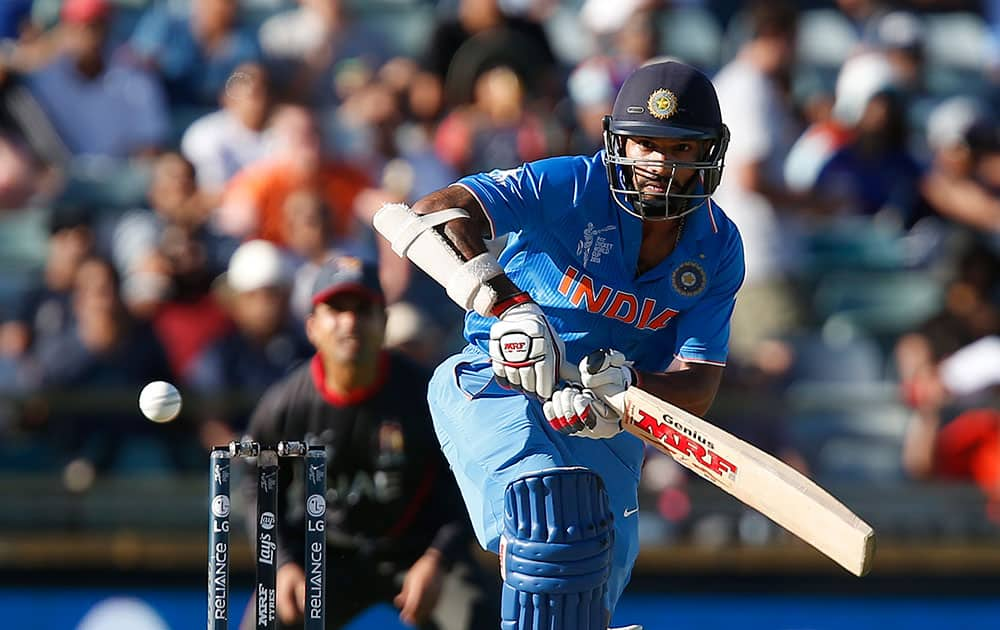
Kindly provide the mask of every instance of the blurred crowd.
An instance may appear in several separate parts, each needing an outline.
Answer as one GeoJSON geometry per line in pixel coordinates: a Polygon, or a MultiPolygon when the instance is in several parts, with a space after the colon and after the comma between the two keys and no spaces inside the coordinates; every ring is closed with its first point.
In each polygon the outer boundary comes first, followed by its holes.
{"type": "MultiPolygon", "coordinates": [[[[622,0],[5,0],[0,6],[0,463],[6,469],[60,471],[70,489],[85,490],[99,475],[137,468],[202,470],[205,449],[240,434],[259,393],[311,353],[302,333],[312,279],[322,261],[339,252],[378,261],[389,305],[387,343],[430,366],[461,344],[461,315],[434,282],[393,255],[369,227],[372,214],[384,202],[410,202],[465,175],[559,154],[593,153],[603,148],[602,122],[624,77],[650,58],[677,57],[713,76],[732,138],[717,201],[743,233],[749,272],[734,315],[731,359],[712,419],[823,481],[957,478],[979,484],[985,497],[1000,501],[1000,415],[997,411],[1000,315],[1000,2],[951,0],[787,2],[622,0]],[[160,426],[141,420],[134,400],[143,384],[158,379],[176,382],[186,399],[180,419],[160,426]]],[[[664,498],[658,510],[667,522],[683,522],[685,477],[666,461],[650,457],[644,484],[664,498]]]]}

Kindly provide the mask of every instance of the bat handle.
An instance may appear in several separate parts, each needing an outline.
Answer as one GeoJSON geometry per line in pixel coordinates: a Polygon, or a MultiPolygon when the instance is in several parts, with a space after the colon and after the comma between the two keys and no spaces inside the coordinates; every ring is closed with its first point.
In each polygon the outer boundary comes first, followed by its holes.
{"type": "MultiPolygon", "coordinates": [[[[612,350],[600,348],[591,352],[587,357],[588,371],[591,374],[595,374],[608,367],[608,358],[611,354],[612,350]]],[[[576,365],[564,360],[561,365],[560,372],[560,376],[565,380],[573,382],[580,382],[580,370],[576,365]]]]}
{"type": "Polygon", "coordinates": [[[580,382],[580,372],[577,366],[567,361],[563,361],[560,368],[560,376],[563,380],[578,383],[580,382]]]}

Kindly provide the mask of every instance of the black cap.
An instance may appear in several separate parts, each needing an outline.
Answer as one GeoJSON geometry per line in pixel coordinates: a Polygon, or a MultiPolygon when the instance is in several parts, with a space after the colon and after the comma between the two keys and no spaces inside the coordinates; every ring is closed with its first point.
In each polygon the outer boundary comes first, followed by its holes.
{"type": "Polygon", "coordinates": [[[692,66],[677,61],[668,61],[646,65],[638,69],[626,79],[615,101],[609,128],[612,133],[653,137],[672,137],[694,139],[718,137],[722,127],[722,116],[716,92],[709,78],[692,66]]]}
{"type": "Polygon", "coordinates": [[[49,235],[66,230],[70,230],[74,228],[92,228],[94,225],[94,216],[95,212],[92,207],[68,204],[54,207],[49,215],[49,235]]]}
{"type": "Polygon", "coordinates": [[[328,260],[321,268],[314,282],[312,294],[312,304],[316,305],[324,302],[334,295],[347,292],[361,294],[375,301],[384,303],[384,297],[379,279],[378,268],[374,263],[350,256],[340,256],[328,260]]]}
{"type": "Polygon", "coordinates": [[[994,120],[984,120],[977,121],[971,125],[965,134],[965,139],[970,148],[974,151],[980,153],[995,153],[1000,152],[1000,128],[994,120]]]}
{"type": "Polygon", "coordinates": [[[63,230],[82,227],[89,228],[93,226],[95,212],[94,209],[86,206],[67,204],[57,206],[52,209],[48,218],[48,226],[50,235],[53,235],[63,230]]]}

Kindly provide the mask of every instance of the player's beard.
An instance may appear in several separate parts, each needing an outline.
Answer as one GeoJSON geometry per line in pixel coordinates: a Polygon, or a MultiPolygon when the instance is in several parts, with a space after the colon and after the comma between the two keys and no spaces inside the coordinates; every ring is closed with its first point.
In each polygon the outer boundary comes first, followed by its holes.
{"type": "Polygon", "coordinates": [[[687,193],[694,179],[693,173],[687,174],[686,181],[680,173],[673,173],[673,182],[669,173],[658,174],[637,167],[633,171],[633,181],[638,194],[635,203],[643,216],[647,218],[658,219],[666,218],[670,215],[682,214],[688,203],[687,199],[672,197],[668,197],[668,191],[674,193],[687,193]]]}

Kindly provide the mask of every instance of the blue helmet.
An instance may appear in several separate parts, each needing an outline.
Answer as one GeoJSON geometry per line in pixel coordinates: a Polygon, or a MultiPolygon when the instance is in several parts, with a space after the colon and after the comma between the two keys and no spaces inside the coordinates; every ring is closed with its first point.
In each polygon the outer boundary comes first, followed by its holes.
{"type": "Polygon", "coordinates": [[[729,136],[728,128],[723,124],[717,95],[711,82],[703,73],[688,65],[673,60],[640,67],[627,78],[616,98],[611,115],[604,118],[605,159],[612,197],[624,210],[641,218],[658,220],[679,218],[701,207],[713,193],[720,183],[729,136]],[[707,142],[700,158],[690,162],[631,159],[625,156],[625,144],[629,137],[667,138],[707,142]],[[635,186],[634,170],[638,168],[662,168],[667,178],[663,196],[640,192],[635,186]],[[684,185],[673,182],[677,169],[692,169],[696,174],[684,185]]]}

